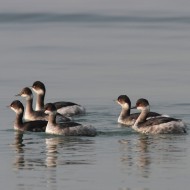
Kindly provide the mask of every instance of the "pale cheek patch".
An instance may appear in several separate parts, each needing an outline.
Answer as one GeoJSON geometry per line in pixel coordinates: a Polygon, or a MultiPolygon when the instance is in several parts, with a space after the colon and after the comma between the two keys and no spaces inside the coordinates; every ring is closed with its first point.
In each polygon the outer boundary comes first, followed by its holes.
{"type": "Polygon", "coordinates": [[[28,96],[25,94],[21,94],[21,97],[25,97],[24,98],[28,96]]]}
{"type": "Polygon", "coordinates": [[[26,96],[26,100],[30,100],[34,98],[33,97],[32,95],[26,95],[25,98],[26,96]]]}
{"type": "Polygon", "coordinates": [[[26,100],[30,100],[34,97],[32,95],[22,94],[21,97],[25,98],[26,100]]]}
{"type": "Polygon", "coordinates": [[[16,111],[13,107],[10,107],[15,113],[16,111]]]}
{"type": "Polygon", "coordinates": [[[137,110],[143,111],[146,110],[150,110],[150,107],[149,106],[143,107],[139,106],[138,105],[137,110]]]}
{"type": "Polygon", "coordinates": [[[48,110],[44,110],[46,111],[44,113],[48,114],[52,113],[48,110]]]}
{"type": "Polygon", "coordinates": [[[129,109],[129,106],[126,102],[125,105],[124,103],[122,107],[126,109],[129,109]]]}
{"type": "Polygon", "coordinates": [[[11,108],[15,113],[19,114],[23,112],[23,110],[21,108],[17,109],[16,109],[12,107],[11,108]]]}
{"type": "Polygon", "coordinates": [[[143,108],[138,106],[136,109],[141,111],[142,109],[143,108]]]}
{"type": "Polygon", "coordinates": [[[32,90],[36,93],[38,93],[38,91],[34,88],[32,86],[32,90]]]}
{"type": "Polygon", "coordinates": [[[44,95],[44,91],[41,89],[37,89],[37,90],[33,88],[34,92],[38,94],[39,95],[44,95]]]}
{"type": "Polygon", "coordinates": [[[53,111],[45,110],[44,114],[45,113],[49,115],[55,115],[56,113],[56,111],[53,111]]]}

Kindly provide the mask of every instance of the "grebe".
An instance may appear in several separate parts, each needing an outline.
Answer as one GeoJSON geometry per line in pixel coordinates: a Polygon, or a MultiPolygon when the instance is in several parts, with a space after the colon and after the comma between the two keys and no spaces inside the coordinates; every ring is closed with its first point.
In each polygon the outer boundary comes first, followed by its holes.
{"type": "Polygon", "coordinates": [[[46,129],[46,133],[61,135],[68,136],[96,136],[97,133],[95,128],[89,125],[90,126],[84,126],[78,123],[72,122],[65,123],[61,123],[57,124],[55,120],[56,116],[56,108],[54,104],[52,103],[49,103],[44,106],[45,113],[49,115],[48,122],[46,129]]]}
{"type": "Polygon", "coordinates": [[[177,134],[186,133],[186,126],[184,122],[182,120],[173,118],[171,117],[165,117],[159,116],[161,117],[156,117],[148,119],[147,117],[150,110],[150,108],[148,100],[142,98],[138,100],[137,99],[136,106],[133,108],[136,108],[141,111],[141,112],[135,123],[132,127],[135,130],[142,133],[159,134],[177,134]]]}
{"type": "MultiPolygon", "coordinates": [[[[136,113],[130,114],[131,108],[131,102],[128,96],[126,95],[120,95],[116,101],[122,108],[121,112],[118,118],[118,123],[123,124],[129,126],[133,125],[138,117],[139,115],[139,113],[136,113]]],[[[154,117],[161,116],[161,114],[154,112],[149,112],[147,116],[148,117],[154,117]]]]}
{"type": "MultiPolygon", "coordinates": [[[[75,103],[71,102],[68,102],[61,101],[53,103],[56,107],[57,108],[57,112],[63,115],[70,116],[76,115],[83,114],[86,112],[84,107],[75,103]]],[[[33,83],[32,88],[37,95],[36,106],[35,110],[43,110],[44,106],[44,101],[46,90],[45,86],[41,81],[37,81],[33,83]]]]}
{"type": "MultiPolygon", "coordinates": [[[[26,87],[22,89],[20,93],[15,96],[20,96],[25,98],[26,100],[26,106],[24,115],[24,119],[27,121],[42,120],[46,120],[47,122],[48,118],[48,115],[43,112],[45,111],[34,111],[32,105],[33,107],[33,95],[31,89],[27,87],[26,87]]],[[[57,122],[63,122],[67,121],[66,122],[71,120],[71,119],[66,117],[59,114],[59,116],[57,118],[57,122]]]]}
{"type": "Polygon", "coordinates": [[[31,121],[27,122],[23,122],[24,107],[22,103],[18,100],[16,100],[12,102],[8,107],[12,109],[16,114],[16,118],[14,124],[14,129],[20,131],[24,131],[41,132],[45,132],[45,129],[47,125],[47,121],[41,120],[31,121]]]}

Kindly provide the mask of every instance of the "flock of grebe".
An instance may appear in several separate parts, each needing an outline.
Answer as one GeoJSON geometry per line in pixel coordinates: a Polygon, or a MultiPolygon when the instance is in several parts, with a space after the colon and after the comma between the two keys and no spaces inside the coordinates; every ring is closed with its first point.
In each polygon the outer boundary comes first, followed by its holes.
{"type": "MultiPolygon", "coordinates": [[[[89,125],[84,125],[72,121],[71,116],[79,115],[80,114],[84,114],[86,111],[84,107],[78,104],[71,102],[65,102],[61,101],[57,102],[44,104],[46,90],[45,85],[41,81],[37,81],[33,83],[31,89],[28,87],[23,88],[20,93],[15,96],[22,96],[26,100],[26,104],[25,109],[22,103],[18,100],[14,100],[9,106],[16,114],[16,118],[14,124],[14,129],[21,131],[44,132],[51,134],[61,135],[66,136],[97,136],[97,131],[93,126],[89,125]],[[33,95],[32,91],[33,90],[36,94],[36,106],[34,111],[33,107],[33,95]]],[[[179,134],[186,133],[186,125],[182,120],[174,118],[154,112],[150,112],[150,106],[148,100],[142,98],[136,101],[136,106],[131,107],[131,101],[127,95],[120,95],[116,102],[122,107],[121,112],[118,119],[118,123],[130,127],[134,130],[141,133],[152,134],[179,134]],[[130,113],[131,109],[135,108],[141,111],[138,113],[130,113]]]]}
{"type": "Polygon", "coordinates": [[[186,125],[182,120],[174,118],[154,112],[150,112],[150,106],[148,100],[144,99],[145,98],[138,99],[135,106],[131,108],[131,102],[128,96],[124,95],[120,95],[117,100],[117,102],[122,108],[121,112],[118,119],[118,123],[120,123],[124,125],[130,126],[135,130],[142,133],[157,134],[177,134],[186,133],[186,125]],[[141,113],[136,113],[130,114],[130,110],[135,108],[141,111],[139,112],[141,113]]]}

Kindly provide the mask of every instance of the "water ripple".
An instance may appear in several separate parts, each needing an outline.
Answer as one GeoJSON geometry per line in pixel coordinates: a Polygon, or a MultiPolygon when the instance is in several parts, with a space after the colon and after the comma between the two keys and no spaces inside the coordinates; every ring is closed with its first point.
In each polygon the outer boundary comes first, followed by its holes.
{"type": "Polygon", "coordinates": [[[58,22],[91,22],[117,22],[136,23],[140,23],[138,22],[147,23],[190,23],[190,16],[150,16],[145,16],[141,15],[137,16],[125,16],[111,15],[91,14],[86,13],[66,14],[46,13],[0,13],[0,23],[29,23],[58,22]]]}

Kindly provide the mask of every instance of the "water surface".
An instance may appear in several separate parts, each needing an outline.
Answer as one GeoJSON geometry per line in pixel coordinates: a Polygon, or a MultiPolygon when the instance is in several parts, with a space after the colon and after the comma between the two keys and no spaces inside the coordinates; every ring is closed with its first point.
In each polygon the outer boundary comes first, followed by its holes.
{"type": "Polygon", "coordinates": [[[133,105],[138,98],[148,98],[152,110],[185,120],[189,128],[190,121],[189,80],[190,22],[189,1],[153,1],[147,0],[143,2],[133,1],[94,1],[90,2],[85,0],[60,2],[61,1],[28,1],[2,1],[0,9],[0,48],[1,64],[0,77],[1,107],[0,112],[1,116],[0,149],[1,155],[0,160],[1,166],[0,179],[1,187],[5,189],[23,190],[44,189],[65,189],[72,190],[77,188],[83,190],[109,189],[128,190],[172,189],[177,190],[181,188],[188,189],[190,170],[190,143],[189,130],[187,135],[141,135],[130,129],[117,124],[117,118],[121,108],[112,101],[122,94],[126,94],[130,97],[133,105]],[[14,113],[5,107],[15,99],[15,95],[25,86],[31,86],[35,80],[41,80],[46,84],[47,92],[45,102],[63,100],[74,101],[85,106],[88,114],[73,118],[77,121],[95,126],[100,134],[96,137],[63,137],[48,135],[41,133],[29,133],[21,134],[13,130],[14,113]]]}

